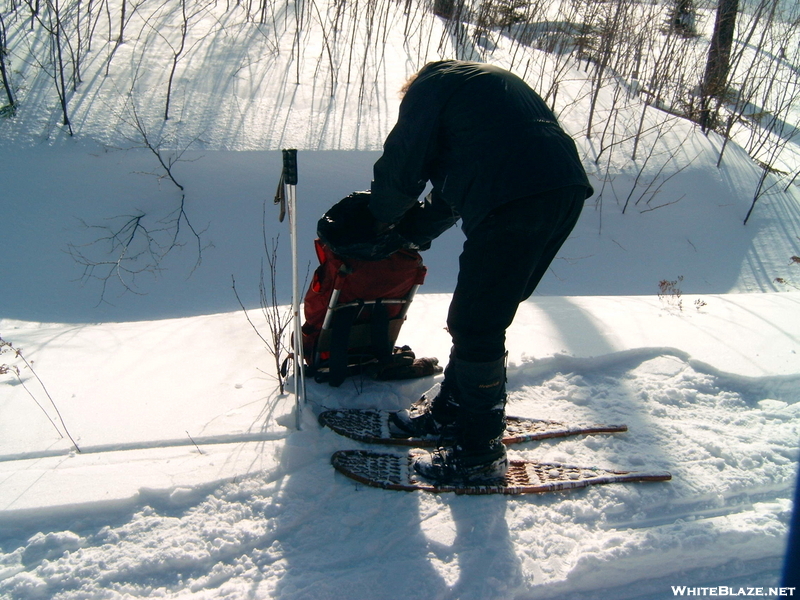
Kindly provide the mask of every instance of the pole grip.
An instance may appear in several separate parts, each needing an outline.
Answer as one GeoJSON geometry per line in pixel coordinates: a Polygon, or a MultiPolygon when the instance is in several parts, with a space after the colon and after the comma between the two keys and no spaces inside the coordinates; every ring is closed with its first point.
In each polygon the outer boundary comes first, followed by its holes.
{"type": "Polygon", "coordinates": [[[283,167],[284,183],[287,185],[297,185],[298,181],[297,153],[297,149],[282,149],[283,157],[283,167]]]}

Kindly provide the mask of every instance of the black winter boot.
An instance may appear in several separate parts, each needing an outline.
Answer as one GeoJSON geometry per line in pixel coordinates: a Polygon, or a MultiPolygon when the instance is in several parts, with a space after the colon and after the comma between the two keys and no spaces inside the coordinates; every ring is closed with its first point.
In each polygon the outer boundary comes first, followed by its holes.
{"type": "Polygon", "coordinates": [[[415,470],[428,479],[438,483],[460,483],[471,484],[495,481],[504,477],[508,467],[506,451],[502,438],[505,427],[505,357],[498,360],[486,363],[473,363],[451,358],[459,399],[454,427],[455,438],[453,445],[418,459],[414,465],[415,470]]]}
{"type": "Polygon", "coordinates": [[[435,438],[442,443],[454,440],[454,427],[457,410],[457,388],[454,382],[455,376],[451,360],[444,372],[444,380],[430,389],[417,401],[407,409],[389,414],[389,429],[391,437],[400,438],[416,437],[421,438],[435,438]]]}

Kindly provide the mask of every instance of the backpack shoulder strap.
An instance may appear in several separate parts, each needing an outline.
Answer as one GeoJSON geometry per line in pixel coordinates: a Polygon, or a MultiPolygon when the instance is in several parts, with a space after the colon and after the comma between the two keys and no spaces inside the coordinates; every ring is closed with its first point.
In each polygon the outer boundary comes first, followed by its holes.
{"type": "Polygon", "coordinates": [[[389,326],[389,316],[387,306],[381,300],[377,300],[372,308],[371,321],[371,341],[372,351],[376,358],[382,361],[390,359],[394,345],[390,339],[389,326]]]}
{"type": "Polygon", "coordinates": [[[334,387],[340,386],[346,378],[348,373],[348,352],[350,333],[354,322],[362,307],[359,305],[343,307],[333,312],[331,323],[330,353],[329,366],[329,373],[328,384],[334,387]]]}

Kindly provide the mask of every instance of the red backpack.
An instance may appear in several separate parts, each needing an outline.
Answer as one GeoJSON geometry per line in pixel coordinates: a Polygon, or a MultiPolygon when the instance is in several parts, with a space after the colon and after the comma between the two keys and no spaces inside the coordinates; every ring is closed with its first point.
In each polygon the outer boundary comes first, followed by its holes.
{"type": "Polygon", "coordinates": [[[324,242],[317,238],[315,246],[320,265],[316,270],[304,301],[305,322],[302,327],[303,347],[306,364],[317,381],[327,381],[334,386],[339,386],[347,376],[369,364],[391,359],[395,343],[412,299],[417,289],[424,281],[427,271],[418,252],[414,250],[401,249],[380,260],[363,260],[339,256],[324,242]]]}

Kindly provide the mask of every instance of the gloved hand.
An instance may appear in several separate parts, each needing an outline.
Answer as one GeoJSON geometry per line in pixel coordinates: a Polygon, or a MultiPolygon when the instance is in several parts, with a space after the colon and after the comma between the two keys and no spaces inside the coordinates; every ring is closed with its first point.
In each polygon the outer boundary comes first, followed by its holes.
{"type": "Polygon", "coordinates": [[[394,367],[381,371],[378,378],[382,380],[398,380],[418,378],[426,376],[431,376],[443,372],[443,368],[438,365],[438,359],[434,357],[416,358],[411,365],[394,367]]]}
{"type": "Polygon", "coordinates": [[[375,374],[377,380],[400,380],[417,378],[434,375],[443,372],[443,368],[438,365],[438,359],[434,357],[426,358],[416,358],[413,352],[407,345],[400,348],[395,348],[392,357],[385,362],[379,365],[375,374]]]}

